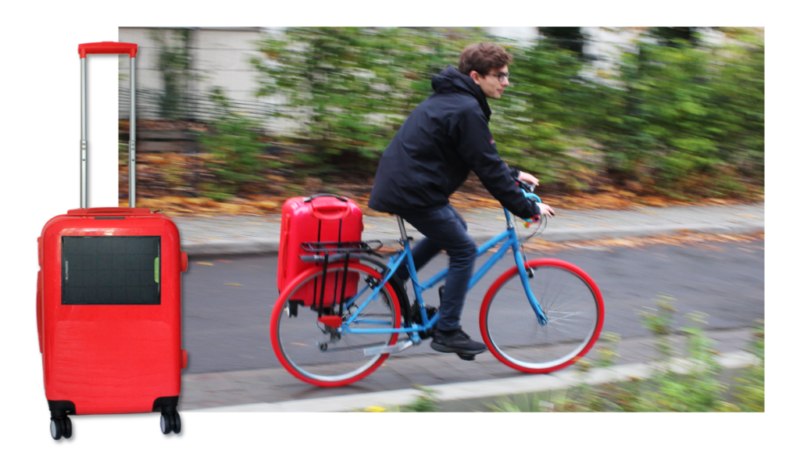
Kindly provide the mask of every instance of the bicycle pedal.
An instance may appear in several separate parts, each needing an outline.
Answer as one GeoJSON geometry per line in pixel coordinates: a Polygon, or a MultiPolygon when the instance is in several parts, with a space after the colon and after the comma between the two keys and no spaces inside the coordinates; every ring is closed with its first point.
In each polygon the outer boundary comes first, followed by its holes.
{"type": "Polygon", "coordinates": [[[474,361],[476,355],[472,354],[466,354],[458,353],[458,355],[462,360],[469,361],[474,361]]]}

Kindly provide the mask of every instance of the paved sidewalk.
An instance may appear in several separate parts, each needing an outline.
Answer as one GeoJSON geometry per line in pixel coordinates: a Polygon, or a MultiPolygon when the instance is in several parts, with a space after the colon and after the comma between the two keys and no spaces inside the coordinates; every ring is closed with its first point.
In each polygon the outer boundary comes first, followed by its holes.
{"type": "MultiPolygon", "coordinates": [[[[643,207],[624,211],[600,210],[559,210],[556,217],[549,221],[545,232],[539,237],[547,241],[556,242],[610,238],[637,237],[676,233],[686,231],[717,234],[742,234],[764,230],[765,203],[750,204],[714,206],[643,207]]],[[[279,246],[280,214],[260,216],[220,216],[208,218],[184,217],[174,219],[181,233],[182,249],[190,255],[277,253],[279,246]]],[[[501,209],[470,209],[459,210],[469,224],[469,232],[479,244],[500,233],[506,224],[501,209]]],[[[365,229],[363,235],[364,240],[378,239],[388,246],[394,246],[399,235],[396,219],[388,215],[364,217],[365,229]]],[[[408,234],[419,239],[420,234],[407,223],[408,234]]]]}
{"type": "MultiPolygon", "coordinates": [[[[183,375],[179,410],[202,410],[212,408],[222,411],[349,411],[376,404],[404,404],[417,393],[412,390],[415,385],[427,386],[448,393],[443,399],[454,401],[536,391],[538,386],[554,389],[563,388],[552,383],[575,379],[575,368],[544,375],[526,375],[504,365],[487,352],[479,356],[472,362],[462,361],[452,354],[418,354],[411,349],[408,354],[393,355],[374,373],[353,385],[337,388],[319,388],[299,381],[281,367],[270,369],[183,375]]],[[[641,365],[653,361],[658,355],[653,337],[624,339],[614,346],[619,356],[615,363],[622,366],[636,367],[635,371],[642,370],[641,365]]],[[[751,328],[737,328],[706,331],[720,357],[733,357],[737,362],[743,358],[734,356],[746,353],[753,339],[751,328]]],[[[685,355],[686,337],[675,335],[669,338],[681,357],[685,355]]],[[[598,359],[598,349],[605,345],[599,341],[585,358],[592,361],[598,359]]],[[[430,341],[424,341],[421,345],[428,346],[430,341]]]]}

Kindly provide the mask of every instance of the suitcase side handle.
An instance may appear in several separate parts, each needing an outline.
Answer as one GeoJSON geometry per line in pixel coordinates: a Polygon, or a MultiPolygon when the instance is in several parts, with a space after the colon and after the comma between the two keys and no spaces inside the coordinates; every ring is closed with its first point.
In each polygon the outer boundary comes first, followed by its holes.
{"type": "Polygon", "coordinates": [[[317,198],[324,197],[332,197],[337,199],[343,202],[347,202],[349,200],[345,197],[331,194],[320,193],[322,194],[317,194],[307,197],[303,198],[304,203],[308,203],[317,198]]]}
{"type": "Polygon", "coordinates": [[[81,58],[85,58],[89,54],[128,54],[131,58],[135,58],[138,50],[138,44],[118,42],[105,41],[101,42],[79,44],[78,51],[81,58]]]}
{"type": "Polygon", "coordinates": [[[129,215],[136,215],[149,214],[152,212],[147,208],[125,208],[109,207],[107,208],[89,208],[73,209],[68,211],[67,215],[114,215],[118,216],[129,215]]]}

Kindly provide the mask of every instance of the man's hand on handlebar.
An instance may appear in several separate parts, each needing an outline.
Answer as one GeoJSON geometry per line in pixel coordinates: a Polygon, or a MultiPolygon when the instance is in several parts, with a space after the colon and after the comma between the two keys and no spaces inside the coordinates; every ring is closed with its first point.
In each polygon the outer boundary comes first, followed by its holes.
{"type": "Polygon", "coordinates": [[[543,203],[537,203],[538,206],[540,211],[540,214],[544,215],[548,217],[552,217],[556,214],[555,213],[554,209],[548,205],[543,203]]]}
{"type": "MultiPolygon", "coordinates": [[[[531,184],[538,186],[538,179],[529,174],[524,172],[520,172],[519,176],[514,179],[522,189],[528,192],[532,192],[533,189],[527,186],[531,184]]],[[[538,207],[539,213],[546,216],[551,218],[555,216],[555,212],[553,208],[546,204],[538,202],[536,202],[534,208],[538,207]]],[[[538,221],[538,218],[534,218],[535,221],[538,221]]],[[[529,200],[532,202],[534,200],[529,200]]]]}
{"type": "Polygon", "coordinates": [[[535,186],[539,186],[539,182],[537,178],[530,174],[523,172],[520,171],[518,178],[519,180],[529,184],[531,184],[535,186]]]}

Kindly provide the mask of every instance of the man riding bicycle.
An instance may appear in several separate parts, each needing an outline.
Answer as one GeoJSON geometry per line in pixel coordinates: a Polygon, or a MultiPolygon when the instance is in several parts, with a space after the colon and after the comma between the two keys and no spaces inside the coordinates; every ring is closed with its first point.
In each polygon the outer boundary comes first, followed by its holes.
{"type": "MultiPolygon", "coordinates": [[[[551,218],[555,211],[547,204],[530,202],[516,185],[514,178],[538,186],[538,181],[534,176],[508,167],[500,158],[488,125],[491,114],[487,98],[499,99],[509,83],[508,65],[513,59],[500,45],[486,43],[468,45],[461,53],[457,69],[450,65],[432,80],[433,94],[425,100],[410,114],[385,151],[380,161],[368,206],[374,210],[399,215],[426,237],[413,248],[414,265],[418,270],[443,249],[448,255],[450,260],[439,312],[440,316],[431,346],[435,351],[474,355],[486,351],[486,345],[472,340],[461,330],[460,318],[477,253],[475,242],[467,233],[467,224],[449,202],[449,198],[464,182],[472,170],[487,189],[505,208],[518,217],[529,218],[543,214],[551,218]]],[[[408,270],[403,267],[396,272],[402,282],[409,278],[408,270]]]]}

